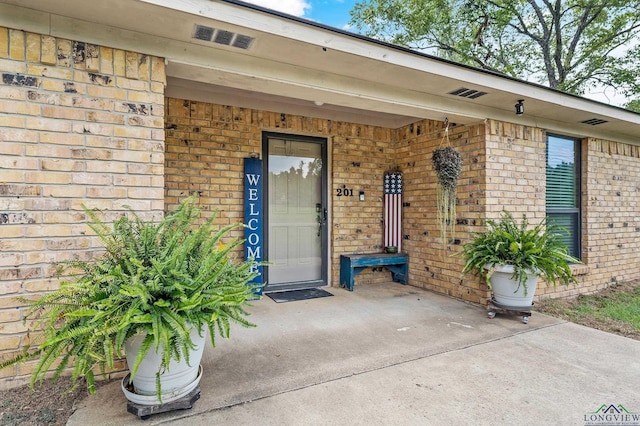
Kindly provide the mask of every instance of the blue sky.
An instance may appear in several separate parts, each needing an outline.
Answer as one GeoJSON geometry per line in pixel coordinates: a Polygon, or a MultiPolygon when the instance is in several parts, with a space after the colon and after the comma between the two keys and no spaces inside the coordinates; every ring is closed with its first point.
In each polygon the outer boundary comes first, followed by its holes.
{"type": "Polygon", "coordinates": [[[300,17],[312,20],[339,28],[348,29],[347,25],[350,19],[349,11],[355,6],[356,0],[244,0],[244,1],[300,17]]]}
{"type": "Polygon", "coordinates": [[[349,11],[352,9],[356,2],[356,0],[312,0],[310,3],[312,7],[308,16],[305,17],[321,23],[344,29],[348,29],[348,23],[350,19],[349,11]]]}

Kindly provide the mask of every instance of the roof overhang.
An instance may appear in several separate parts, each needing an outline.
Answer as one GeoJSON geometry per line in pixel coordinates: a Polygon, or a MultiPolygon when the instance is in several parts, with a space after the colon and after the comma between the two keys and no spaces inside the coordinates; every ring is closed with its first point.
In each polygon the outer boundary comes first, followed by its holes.
{"type": "Polygon", "coordinates": [[[70,39],[141,52],[166,58],[168,80],[167,95],[192,99],[396,128],[419,119],[449,120],[456,123],[472,123],[488,118],[544,128],[550,131],[580,137],[589,136],[640,144],[640,114],[500,75],[456,64],[413,51],[393,46],[340,30],[236,1],[194,0],[177,2],[170,0],[110,0],[106,2],[79,0],[0,0],[0,25],[70,39]],[[251,37],[253,41],[247,49],[194,38],[197,25],[251,37]],[[475,99],[456,96],[449,93],[463,87],[487,93],[475,99]],[[515,116],[514,106],[518,99],[525,99],[525,114],[515,116]],[[602,120],[603,124],[591,125],[582,123],[592,119],[602,120]]]}

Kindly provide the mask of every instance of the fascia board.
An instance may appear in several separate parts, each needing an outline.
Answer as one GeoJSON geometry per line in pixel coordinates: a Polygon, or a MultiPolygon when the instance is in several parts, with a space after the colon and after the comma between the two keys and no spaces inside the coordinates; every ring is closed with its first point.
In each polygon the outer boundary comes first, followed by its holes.
{"type": "MultiPolygon", "coordinates": [[[[427,118],[441,119],[445,116],[457,116],[470,121],[485,117],[520,122],[521,118],[515,120],[509,104],[505,106],[508,110],[431,95],[426,100],[424,92],[393,88],[378,82],[369,82],[345,76],[329,75],[325,72],[278,62],[268,59],[237,54],[221,49],[215,49],[167,37],[100,24],[0,3],[0,25],[71,39],[80,38],[85,41],[102,45],[143,52],[192,65],[211,67],[209,58],[213,53],[220,70],[232,75],[245,77],[244,84],[249,84],[254,80],[276,78],[272,85],[287,88],[294,97],[303,94],[310,100],[318,100],[361,109],[367,105],[376,105],[378,111],[427,118]],[[331,95],[326,100],[319,96],[323,93],[331,95]]],[[[503,93],[509,90],[519,97],[537,100],[569,109],[624,121],[633,127],[640,124],[640,115],[634,113],[536,86],[471,70],[360,40],[340,34],[285,20],[249,10],[209,1],[192,0],[176,4],[193,14],[194,5],[207,6],[199,12],[212,19],[228,18],[234,26],[241,22],[250,27],[260,29],[260,22],[269,21],[271,26],[277,25],[286,33],[307,35],[306,39],[314,40],[318,46],[318,37],[324,33],[326,45],[339,46],[346,53],[352,54],[359,49],[371,59],[381,58],[391,66],[402,66],[403,60],[409,69],[422,69],[425,75],[433,74],[434,70],[447,77],[489,88],[495,87],[498,80],[501,84],[498,90],[503,93]],[[254,17],[249,22],[241,20],[248,14],[254,17]],[[213,12],[217,17],[209,17],[213,12]]],[[[610,135],[594,127],[588,129],[579,125],[578,134],[610,135]]],[[[559,128],[550,119],[550,130],[562,131],[573,124],[564,122],[559,128]]],[[[144,3],[176,6],[174,2],[144,0],[144,3]]],[[[304,36],[291,37],[297,41],[305,40],[304,36]]],[[[621,135],[617,132],[615,138],[619,140],[621,135]]],[[[636,136],[632,143],[639,144],[636,136]]]]}
{"type": "MultiPolygon", "coordinates": [[[[428,57],[406,49],[396,49],[357,37],[331,31],[275,16],[271,16],[261,12],[239,6],[216,2],[209,0],[192,0],[177,2],[170,0],[137,0],[142,2],[209,19],[247,28],[300,42],[371,59],[436,75],[456,78],[471,83],[497,89],[495,82],[504,80],[503,77],[490,76],[483,72],[428,57]]],[[[500,87],[501,91],[512,89],[513,93],[519,93],[520,82],[506,80],[511,87],[500,87]]]]}
{"type": "Polygon", "coordinates": [[[640,115],[620,108],[613,107],[594,101],[552,90],[547,87],[518,80],[508,76],[502,76],[435,58],[417,52],[367,40],[360,36],[344,34],[276,16],[272,16],[241,6],[203,0],[192,0],[177,2],[170,0],[138,0],[151,4],[215,20],[223,21],[235,26],[242,24],[249,28],[317,46],[367,58],[397,66],[413,69],[420,72],[459,80],[474,86],[480,86],[513,94],[517,98],[534,99],[552,104],[581,110],[590,113],[640,124],[640,115]]]}
{"type": "MultiPolygon", "coordinates": [[[[593,101],[551,90],[541,86],[455,64],[405,49],[392,47],[354,35],[349,35],[337,30],[333,31],[237,5],[208,0],[136,0],[139,4],[166,9],[163,20],[173,13],[190,15],[262,32],[300,42],[386,63],[388,66],[405,68],[429,75],[458,80],[473,86],[480,86],[507,94],[512,94],[514,98],[533,99],[562,107],[568,107],[604,117],[640,124],[640,115],[593,101]]],[[[179,52],[165,51],[166,44],[176,40],[170,29],[160,25],[153,26],[153,35],[147,24],[144,32],[110,26],[94,22],[80,21],[31,9],[23,9],[21,13],[15,10],[21,6],[5,6],[0,9],[0,22],[10,27],[17,25],[26,30],[71,38],[82,35],[83,39],[94,37],[92,42],[108,46],[117,40],[120,48],[143,51],[157,56],[184,59],[191,63],[199,61],[183,57],[179,52]],[[77,22],[86,22],[82,26],[77,22]],[[51,18],[50,24],[46,16],[51,18]]],[[[31,0],[25,0],[21,2],[4,0],[8,3],[34,5],[42,9],[53,10],[56,3],[52,1],[43,6],[31,0]]],[[[63,3],[67,14],[77,0],[67,0],[63,3]]],[[[196,48],[197,44],[185,43],[185,50],[196,48]]],[[[127,3],[123,0],[120,6],[127,3]]]]}
{"type": "MultiPolygon", "coordinates": [[[[389,109],[389,113],[422,117],[425,111],[430,111],[429,118],[433,118],[433,111],[440,111],[439,120],[448,115],[468,116],[475,120],[487,116],[491,111],[482,110],[461,100],[450,100],[438,102],[438,97],[432,96],[428,99],[430,107],[426,108],[424,95],[370,81],[335,75],[224,50],[145,34],[57,15],[50,15],[49,20],[41,20],[41,27],[33,29],[41,32],[47,29],[49,35],[70,39],[80,36],[85,41],[105,46],[113,46],[114,40],[118,39],[118,48],[143,51],[147,54],[170,58],[170,63],[177,64],[194,68],[201,68],[207,72],[201,74],[199,80],[216,84],[236,84],[238,88],[253,90],[268,90],[271,86],[274,94],[288,93],[312,101],[318,100],[324,102],[362,109],[361,102],[368,99],[375,103],[381,112],[389,109]],[[340,95],[340,101],[336,100],[336,95],[340,95]],[[457,104],[459,110],[451,107],[457,104]],[[212,70],[219,71],[215,75],[212,70]]],[[[24,10],[24,16],[29,15],[30,10],[24,10]]],[[[185,73],[175,76],[185,78],[185,73]]],[[[2,17],[0,23],[4,25],[2,17]]]]}

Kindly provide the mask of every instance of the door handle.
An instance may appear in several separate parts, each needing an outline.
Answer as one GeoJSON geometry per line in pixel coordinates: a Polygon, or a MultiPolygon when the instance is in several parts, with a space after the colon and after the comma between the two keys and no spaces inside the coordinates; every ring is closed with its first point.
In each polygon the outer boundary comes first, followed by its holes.
{"type": "Polygon", "coordinates": [[[317,236],[320,237],[322,233],[322,227],[326,225],[327,221],[327,215],[328,213],[326,208],[322,209],[320,205],[316,205],[317,207],[317,215],[318,229],[317,236]]]}

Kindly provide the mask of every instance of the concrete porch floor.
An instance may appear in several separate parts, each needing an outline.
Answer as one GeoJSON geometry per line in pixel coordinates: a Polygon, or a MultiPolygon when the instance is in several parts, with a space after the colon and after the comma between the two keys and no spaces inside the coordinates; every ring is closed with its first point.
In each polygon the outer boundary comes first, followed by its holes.
{"type": "Polygon", "coordinates": [[[117,381],[101,388],[96,395],[85,399],[67,425],[205,425],[218,424],[241,425],[316,425],[505,424],[538,425],[545,424],[580,425],[604,404],[622,405],[630,412],[640,414],[640,342],[580,326],[535,313],[526,326],[518,317],[499,316],[489,320],[484,309],[427,291],[394,283],[356,286],[354,292],[328,287],[333,297],[275,304],[268,296],[252,304],[250,320],[259,326],[253,329],[232,328],[231,340],[218,340],[215,348],[206,348],[202,364],[201,397],[191,409],[155,415],[145,422],[126,411],[126,400],[117,381]]]}

